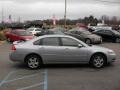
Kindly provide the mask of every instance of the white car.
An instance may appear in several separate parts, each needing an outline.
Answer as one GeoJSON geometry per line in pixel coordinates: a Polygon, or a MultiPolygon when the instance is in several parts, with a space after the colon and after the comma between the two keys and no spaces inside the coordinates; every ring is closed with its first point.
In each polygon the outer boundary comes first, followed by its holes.
{"type": "Polygon", "coordinates": [[[34,35],[42,31],[42,29],[40,28],[29,28],[26,30],[30,32],[34,35]]]}

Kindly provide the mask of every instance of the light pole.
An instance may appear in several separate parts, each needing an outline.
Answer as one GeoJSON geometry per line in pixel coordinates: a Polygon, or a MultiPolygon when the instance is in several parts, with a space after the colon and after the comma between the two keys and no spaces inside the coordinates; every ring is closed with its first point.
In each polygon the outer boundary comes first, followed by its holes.
{"type": "Polygon", "coordinates": [[[2,23],[4,23],[4,9],[2,5],[2,23]]]}
{"type": "Polygon", "coordinates": [[[64,26],[66,29],[66,19],[67,7],[67,0],[65,0],[65,8],[64,19],[64,26]]]}

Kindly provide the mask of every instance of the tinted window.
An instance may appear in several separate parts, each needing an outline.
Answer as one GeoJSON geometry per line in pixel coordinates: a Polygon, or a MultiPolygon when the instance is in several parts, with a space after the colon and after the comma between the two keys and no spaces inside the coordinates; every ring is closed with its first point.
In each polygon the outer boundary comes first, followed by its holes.
{"type": "Polygon", "coordinates": [[[78,46],[79,42],[77,42],[77,41],[70,38],[61,38],[62,40],[62,45],[65,46],[78,46]]]}
{"type": "Polygon", "coordinates": [[[114,34],[110,31],[108,30],[107,30],[105,30],[105,34],[110,35],[114,34]]]}
{"type": "Polygon", "coordinates": [[[35,45],[40,45],[40,40],[38,40],[33,43],[35,45]]]}
{"type": "Polygon", "coordinates": [[[98,30],[100,31],[95,31],[99,33],[104,33],[104,30],[98,30]]]}
{"type": "Polygon", "coordinates": [[[42,39],[42,45],[53,46],[59,46],[59,39],[58,38],[50,37],[48,38],[46,38],[42,39]]]}

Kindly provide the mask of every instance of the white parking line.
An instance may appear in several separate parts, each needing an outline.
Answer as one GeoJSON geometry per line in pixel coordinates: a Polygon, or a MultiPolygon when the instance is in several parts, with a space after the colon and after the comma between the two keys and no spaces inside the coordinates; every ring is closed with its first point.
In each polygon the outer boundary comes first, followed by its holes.
{"type": "Polygon", "coordinates": [[[47,70],[45,70],[44,75],[44,81],[40,83],[39,83],[29,86],[18,89],[16,90],[24,90],[28,89],[42,85],[44,85],[44,90],[47,90],[48,88],[48,75],[47,70]]]}
{"type": "Polygon", "coordinates": [[[26,78],[28,78],[38,75],[38,74],[39,73],[35,74],[24,76],[20,78],[17,78],[12,80],[8,80],[3,83],[8,83],[19,80],[26,78]]]}
{"type": "Polygon", "coordinates": [[[47,70],[45,70],[44,77],[44,90],[48,90],[48,75],[47,70]]]}
{"type": "Polygon", "coordinates": [[[0,88],[6,81],[15,71],[12,71],[9,73],[8,74],[0,83],[0,88]]]}
{"type": "MultiPolygon", "coordinates": [[[[30,86],[24,87],[16,90],[23,90],[35,87],[42,85],[44,85],[44,90],[47,90],[48,88],[48,74],[46,69],[44,72],[42,72],[44,75],[44,81],[30,86]]],[[[19,80],[26,78],[29,78],[34,76],[39,74],[38,73],[30,75],[24,76],[20,78],[16,78],[11,80],[6,80],[14,73],[18,71],[12,71],[9,73],[8,74],[0,83],[0,88],[3,84],[8,83],[19,80]]]]}
{"type": "Polygon", "coordinates": [[[42,83],[38,83],[27,87],[24,87],[16,90],[24,90],[28,89],[39,86],[44,84],[44,82],[40,82],[42,83]]]}

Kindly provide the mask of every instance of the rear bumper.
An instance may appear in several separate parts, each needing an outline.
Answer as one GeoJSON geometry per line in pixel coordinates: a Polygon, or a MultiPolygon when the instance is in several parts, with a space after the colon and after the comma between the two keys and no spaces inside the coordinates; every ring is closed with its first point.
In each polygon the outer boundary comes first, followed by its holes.
{"type": "Polygon", "coordinates": [[[19,55],[13,52],[12,51],[9,55],[10,60],[14,62],[24,62],[24,60],[22,56],[23,55],[19,55]]]}

